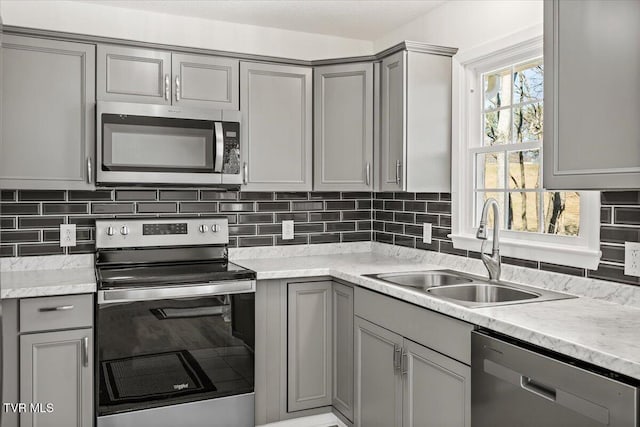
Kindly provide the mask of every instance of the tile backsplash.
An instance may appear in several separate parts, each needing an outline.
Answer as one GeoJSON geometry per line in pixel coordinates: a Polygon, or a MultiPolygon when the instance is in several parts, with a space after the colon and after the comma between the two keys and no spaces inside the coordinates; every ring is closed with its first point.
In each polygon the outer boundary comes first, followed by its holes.
{"type": "MultiPolygon", "coordinates": [[[[475,258],[480,257],[478,252],[455,249],[447,235],[451,233],[451,198],[449,193],[397,193],[386,192],[374,194],[373,206],[374,212],[373,228],[375,241],[409,247],[418,248],[475,258]],[[422,244],[422,225],[425,221],[432,224],[432,244],[422,244]]],[[[636,285],[640,285],[640,278],[624,275],[624,241],[640,242],[640,191],[624,191],[622,192],[601,192],[601,245],[602,257],[598,270],[589,270],[521,259],[502,257],[504,263],[543,270],[636,285]]]]}
{"type": "MultiPolygon", "coordinates": [[[[447,235],[451,233],[451,197],[449,193],[291,192],[243,192],[208,189],[140,189],[118,188],[93,191],[2,190],[0,210],[0,257],[17,256],[90,253],[95,249],[95,218],[147,217],[193,215],[224,215],[230,220],[230,247],[264,246],[294,244],[374,241],[477,258],[477,252],[455,249],[447,235]],[[77,246],[66,249],[59,247],[59,225],[64,223],[77,224],[77,246]],[[281,240],[281,220],[294,220],[295,239],[281,240]],[[431,245],[422,243],[422,225],[425,221],[433,224],[431,245]]],[[[588,270],[540,262],[503,257],[503,262],[537,269],[638,285],[640,278],[624,275],[624,241],[640,242],[640,191],[603,192],[601,196],[601,240],[602,260],[597,270],[588,270]]]]}
{"type": "Polygon", "coordinates": [[[1,218],[0,257],[92,253],[95,249],[95,218],[134,218],[192,215],[223,215],[229,219],[230,247],[268,246],[273,245],[371,241],[371,192],[243,192],[202,189],[106,189],[97,191],[1,190],[0,220],[1,218]],[[64,223],[77,225],[77,246],[66,249],[59,247],[59,225],[64,223]],[[294,220],[295,239],[281,240],[281,220],[294,220]]]}

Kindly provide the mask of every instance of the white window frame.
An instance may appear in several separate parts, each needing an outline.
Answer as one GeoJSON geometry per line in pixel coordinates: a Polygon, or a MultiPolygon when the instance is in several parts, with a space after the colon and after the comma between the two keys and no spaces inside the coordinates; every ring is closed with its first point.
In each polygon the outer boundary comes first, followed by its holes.
{"type": "MultiPolygon", "coordinates": [[[[452,148],[452,237],[454,248],[480,252],[481,241],[474,236],[478,228],[474,226],[474,194],[475,162],[471,150],[479,135],[478,118],[481,114],[479,97],[482,87],[478,87],[480,74],[543,55],[542,25],[537,25],[512,35],[460,53],[453,57],[452,148]]],[[[568,236],[500,230],[500,253],[504,256],[596,270],[600,259],[600,193],[592,191],[588,192],[580,191],[580,213],[579,236],[568,236]]]]}

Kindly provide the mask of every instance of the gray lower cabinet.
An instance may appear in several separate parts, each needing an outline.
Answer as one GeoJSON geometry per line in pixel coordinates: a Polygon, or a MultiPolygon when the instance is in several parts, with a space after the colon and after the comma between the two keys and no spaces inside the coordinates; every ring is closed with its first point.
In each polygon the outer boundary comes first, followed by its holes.
{"type": "Polygon", "coordinates": [[[371,191],[373,187],[373,101],[374,79],[372,62],[318,67],[314,68],[314,190],[358,190],[371,191]]]}
{"type": "Polygon", "coordinates": [[[92,189],[95,136],[95,45],[9,35],[4,35],[2,46],[2,126],[0,138],[0,186],[5,188],[32,189],[92,189]]]}
{"type": "Polygon", "coordinates": [[[355,321],[355,421],[355,427],[402,427],[402,379],[399,373],[398,362],[400,358],[400,350],[402,346],[402,336],[376,325],[356,316],[355,321]]]}
{"type": "Polygon", "coordinates": [[[239,89],[238,76],[239,60],[203,55],[191,55],[159,50],[100,44],[97,53],[97,100],[187,106],[191,107],[233,110],[239,110],[239,89]]]}
{"type": "Polygon", "coordinates": [[[319,282],[289,283],[288,288],[288,340],[287,345],[288,367],[288,412],[332,405],[332,347],[333,343],[332,334],[332,281],[321,281],[319,282]]]}
{"type": "Polygon", "coordinates": [[[381,114],[379,187],[381,191],[403,191],[446,192],[450,191],[451,139],[451,57],[457,49],[435,48],[432,53],[409,51],[401,51],[382,59],[381,70],[380,116],[381,114]]]}
{"type": "Polygon", "coordinates": [[[353,301],[354,293],[352,287],[333,281],[332,296],[332,370],[332,406],[349,420],[353,422],[354,382],[354,359],[353,355],[354,345],[354,312],[353,301]]]}
{"type": "Polygon", "coordinates": [[[407,303],[356,287],[354,303],[355,323],[355,427],[470,427],[470,377],[470,335],[474,326],[407,303]]]}
{"type": "Polygon", "coordinates": [[[640,187],[640,81],[640,50],[637,45],[640,38],[640,1],[612,0],[572,1],[546,0],[544,4],[544,53],[545,69],[544,98],[544,188],[573,190],[586,189],[604,190],[615,189],[636,189],[640,187]]]}
{"type": "Polygon", "coordinates": [[[241,152],[244,175],[243,190],[284,191],[312,191],[312,68],[260,63],[240,62],[240,84],[242,123],[241,136],[241,152]]]}
{"type": "Polygon", "coordinates": [[[29,412],[21,414],[20,427],[89,427],[93,425],[93,363],[91,351],[93,347],[92,329],[79,329],[54,332],[33,333],[20,336],[20,401],[28,403],[41,403],[43,412],[29,412]],[[52,404],[48,409],[47,404],[52,404]]]}

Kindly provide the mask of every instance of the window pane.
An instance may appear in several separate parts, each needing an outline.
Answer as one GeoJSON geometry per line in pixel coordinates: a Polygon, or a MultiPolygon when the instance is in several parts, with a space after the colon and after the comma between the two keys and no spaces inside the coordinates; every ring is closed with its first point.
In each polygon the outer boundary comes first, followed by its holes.
{"type": "Polygon", "coordinates": [[[506,68],[506,69],[484,74],[483,79],[484,109],[494,109],[509,105],[511,104],[511,92],[512,88],[511,81],[511,68],[506,68]]]}
{"type": "Polygon", "coordinates": [[[511,125],[510,120],[511,110],[509,109],[492,112],[484,113],[484,137],[483,146],[492,146],[498,144],[502,144],[509,143],[511,139],[511,125]]]}
{"type": "Polygon", "coordinates": [[[543,92],[544,88],[543,83],[543,79],[544,75],[543,70],[542,58],[537,60],[523,64],[518,65],[514,67],[513,84],[514,84],[513,91],[514,104],[530,101],[543,99],[543,92]]]}
{"type": "Polygon", "coordinates": [[[534,103],[520,107],[514,108],[513,113],[514,142],[520,143],[525,142],[534,142],[542,140],[543,126],[543,103],[534,103]]]}
{"type": "Polygon", "coordinates": [[[510,192],[508,196],[508,229],[515,231],[538,232],[538,210],[540,193],[534,192],[510,192]]]}
{"type": "Polygon", "coordinates": [[[504,188],[504,183],[505,165],[504,167],[505,156],[505,152],[500,152],[496,153],[481,153],[476,155],[476,189],[500,189],[504,188]]]}
{"type": "Polygon", "coordinates": [[[515,151],[509,152],[509,189],[526,189],[530,190],[539,188],[540,168],[540,150],[531,150],[515,151]]]}
{"type": "MultiPolygon", "coordinates": [[[[500,223],[501,228],[504,222],[502,221],[504,210],[504,199],[505,193],[501,192],[476,192],[476,204],[475,227],[479,225],[480,220],[483,206],[486,200],[490,198],[494,198],[498,203],[499,209],[500,223]]],[[[487,218],[487,227],[492,230],[493,227],[493,210],[489,210],[487,218]]]]}
{"type": "Polygon", "coordinates": [[[579,230],[580,202],[579,193],[573,192],[544,192],[544,223],[543,232],[551,234],[574,236],[578,236],[579,230]]]}

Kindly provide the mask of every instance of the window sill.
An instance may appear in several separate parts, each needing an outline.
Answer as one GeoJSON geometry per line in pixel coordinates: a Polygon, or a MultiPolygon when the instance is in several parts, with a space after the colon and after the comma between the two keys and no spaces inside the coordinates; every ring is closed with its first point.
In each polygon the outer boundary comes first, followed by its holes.
{"type": "MultiPolygon", "coordinates": [[[[500,238],[500,251],[502,256],[506,256],[528,260],[544,262],[567,266],[596,270],[600,261],[601,253],[599,250],[594,251],[581,247],[577,247],[568,245],[548,244],[537,242],[525,242],[519,240],[500,238]]],[[[480,252],[481,241],[472,235],[458,235],[450,235],[453,241],[454,248],[473,251],[480,252]]]]}

